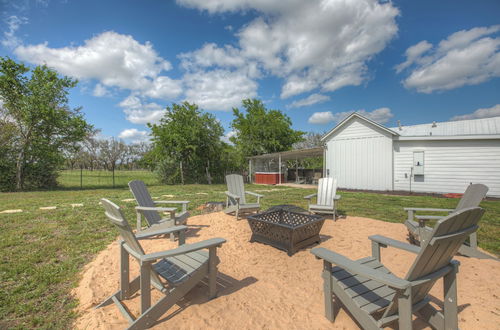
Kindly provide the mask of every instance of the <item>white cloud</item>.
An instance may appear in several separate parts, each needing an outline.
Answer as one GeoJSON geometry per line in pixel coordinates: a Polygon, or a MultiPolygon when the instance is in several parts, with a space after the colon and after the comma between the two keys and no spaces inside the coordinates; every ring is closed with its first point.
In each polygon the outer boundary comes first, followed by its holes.
{"type": "Polygon", "coordinates": [[[230,131],[224,135],[221,139],[223,142],[230,144],[233,144],[230,140],[231,137],[235,136],[237,132],[233,130],[234,131],[230,131]]]}
{"type": "Polygon", "coordinates": [[[192,52],[183,53],[178,56],[181,60],[181,65],[184,69],[188,70],[201,68],[205,68],[213,66],[228,67],[234,67],[239,68],[245,66],[245,59],[241,54],[240,50],[232,46],[227,45],[220,49],[215,43],[207,43],[201,48],[192,52]]]}
{"type": "Polygon", "coordinates": [[[148,141],[148,137],[149,135],[147,131],[143,131],[135,129],[136,128],[132,128],[130,129],[126,129],[121,132],[118,136],[120,139],[128,140],[126,141],[131,141],[132,143],[136,143],[148,141]]]}
{"type": "Polygon", "coordinates": [[[384,124],[388,122],[393,116],[393,115],[390,109],[386,107],[376,109],[370,112],[369,112],[365,110],[361,110],[355,111],[358,113],[371,120],[380,124],[384,124]]]}
{"type": "Polygon", "coordinates": [[[316,104],[325,102],[331,99],[330,98],[330,97],[326,95],[318,94],[312,94],[306,98],[295,101],[290,104],[291,109],[292,108],[308,106],[316,104]]]}
{"type": "Polygon", "coordinates": [[[104,86],[102,84],[98,83],[95,87],[92,93],[93,96],[100,97],[106,97],[111,95],[110,91],[104,86]]]}
{"type": "Polygon", "coordinates": [[[184,82],[186,85],[186,101],[195,103],[203,109],[210,110],[222,110],[229,111],[232,107],[236,107],[240,106],[242,99],[257,97],[257,83],[241,72],[237,71],[222,70],[220,69],[206,72],[200,71],[189,73],[184,76],[184,82]]]}
{"type": "Polygon", "coordinates": [[[500,104],[495,105],[489,108],[484,108],[478,109],[475,111],[469,114],[455,116],[450,119],[455,121],[460,120],[475,119],[488,118],[493,117],[500,116],[500,104]]]}
{"type": "Polygon", "coordinates": [[[424,40],[408,48],[405,53],[407,60],[404,62],[396,66],[396,70],[398,74],[399,73],[406,68],[417,61],[417,60],[421,60],[420,56],[432,48],[432,44],[424,40]]]}
{"type": "Polygon", "coordinates": [[[333,112],[327,111],[329,112],[315,112],[308,120],[309,123],[314,124],[326,124],[335,120],[335,118],[332,113],[333,112]]]}
{"type": "Polygon", "coordinates": [[[390,109],[386,107],[376,109],[370,112],[363,109],[354,111],[350,111],[333,113],[331,111],[325,112],[316,112],[309,118],[308,122],[312,124],[325,124],[331,122],[340,122],[346,118],[354,112],[356,112],[361,115],[375,122],[382,124],[387,123],[393,115],[390,109]]]}
{"type": "Polygon", "coordinates": [[[182,94],[183,89],[182,88],[182,81],[172,79],[166,76],[160,76],[155,78],[145,91],[142,94],[149,97],[166,100],[173,99],[177,97],[182,94]]]}
{"type": "Polygon", "coordinates": [[[150,103],[144,103],[138,96],[134,95],[130,95],[118,105],[123,108],[127,120],[135,124],[157,123],[163,117],[164,113],[164,108],[160,105],[154,102],[150,103]]]}
{"type": "Polygon", "coordinates": [[[14,52],[21,60],[36,64],[46,64],[63,74],[82,79],[95,79],[105,86],[112,86],[153,95],[157,94],[160,97],[172,97],[179,94],[177,86],[172,93],[166,93],[164,89],[173,85],[168,77],[160,76],[161,72],[171,69],[171,64],[166,60],[160,57],[149,42],[142,44],[135,40],[132,36],[120,34],[109,30],[85,41],[83,45],[58,48],[50,48],[47,43],[17,47],[14,52]]]}
{"type": "Polygon", "coordinates": [[[434,47],[425,41],[410,47],[406,52],[407,60],[396,67],[398,72],[412,65],[412,71],[403,83],[406,88],[415,88],[418,92],[429,93],[436,91],[448,90],[468,85],[475,85],[500,76],[500,38],[498,34],[500,30],[500,24],[489,27],[479,27],[454,33],[434,47]]]}
{"type": "MultiPolygon", "coordinates": [[[[301,0],[281,1],[253,0],[214,1],[196,0],[177,0],[180,5],[216,13],[255,10],[262,14],[239,30],[236,35],[239,39],[239,49],[229,46],[217,49],[226,51],[224,55],[219,57],[227,66],[229,59],[235,63],[246,62],[257,62],[259,72],[270,73],[284,79],[281,97],[285,98],[317,89],[324,91],[332,91],[348,85],[360,85],[366,78],[366,63],[384,48],[397,32],[395,18],[400,12],[389,2],[381,4],[376,0],[342,1],[301,0]]],[[[211,61],[211,65],[222,65],[215,61],[211,61]]],[[[206,44],[202,50],[209,50],[206,44]]]]}
{"type": "Polygon", "coordinates": [[[28,20],[26,17],[20,17],[13,15],[6,18],[5,21],[8,29],[3,34],[3,38],[0,43],[5,47],[9,49],[14,49],[22,43],[20,38],[15,35],[20,26],[24,24],[27,24],[28,20]]]}

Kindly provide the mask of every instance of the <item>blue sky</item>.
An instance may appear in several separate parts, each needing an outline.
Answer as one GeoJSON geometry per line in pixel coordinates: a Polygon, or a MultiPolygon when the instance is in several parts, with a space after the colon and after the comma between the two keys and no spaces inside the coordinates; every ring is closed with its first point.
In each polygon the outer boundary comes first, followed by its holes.
{"type": "Polygon", "coordinates": [[[241,98],[261,98],[268,108],[279,109],[291,117],[294,128],[306,131],[321,132],[328,130],[353,110],[387,126],[394,126],[398,119],[404,125],[439,121],[500,116],[500,2],[496,0],[460,1],[441,1],[309,0],[270,1],[262,0],[185,0],[103,1],[49,0],[27,1],[0,0],[0,56],[9,56],[30,65],[46,64],[62,74],[78,78],[80,83],[71,93],[71,105],[82,106],[87,119],[106,136],[116,136],[131,142],[147,139],[146,123],[159,120],[165,106],[187,100],[214,114],[222,122],[227,134],[231,134],[232,107],[240,107],[241,98]]]}

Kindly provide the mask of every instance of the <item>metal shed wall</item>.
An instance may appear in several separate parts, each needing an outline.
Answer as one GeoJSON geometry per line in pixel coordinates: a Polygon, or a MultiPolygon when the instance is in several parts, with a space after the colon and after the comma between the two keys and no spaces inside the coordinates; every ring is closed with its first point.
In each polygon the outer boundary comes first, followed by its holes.
{"type": "Polygon", "coordinates": [[[424,151],[424,176],[415,176],[411,183],[411,191],[420,192],[449,193],[462,193],[469,183],[483,183],[489,187],[488,196],[500,196],[500,140],[455,140],[433,141],[394,141],[394,190],[410,191],[410,170],[413,164],[413,151],[424,151]]]}
{"type": "Polygon", "coordinates": [[[369,123],[354,117],[343,124],[341,128],[329,136],[325,141],[327,149],[325,163],[328,176],[337,178],[339,188],[377,190],[393,190],[393,163],[392,156],[393,152],[392,141],[392,135],[369,123]]]}

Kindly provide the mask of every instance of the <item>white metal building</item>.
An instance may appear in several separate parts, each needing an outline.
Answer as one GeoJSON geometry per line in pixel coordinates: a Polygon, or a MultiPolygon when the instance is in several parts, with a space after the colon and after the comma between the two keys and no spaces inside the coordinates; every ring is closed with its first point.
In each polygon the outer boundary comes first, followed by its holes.
{"type": "Polygon", "coordinates": [[[462,193],[469,183],[484,183],[490,188],[488,195],[500,197],[500,117],[435,123],[389,128],[374,122],[355,112],[335,127],[322,138],[325,145],[325,176],[337,177],[339,188],[375,190],[392,190],[441,193],[462,193]]]}

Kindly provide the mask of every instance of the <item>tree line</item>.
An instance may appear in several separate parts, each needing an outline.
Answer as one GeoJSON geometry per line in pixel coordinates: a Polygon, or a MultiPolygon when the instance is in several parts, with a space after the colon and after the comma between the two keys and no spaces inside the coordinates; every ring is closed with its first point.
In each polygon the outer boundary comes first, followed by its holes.
{"type": "Polygon", "coordinates": [[[151,148],[150,144],[144,142],[128,144],[121,140],[112,137],[107,139],[99,138],[98,132],[89,136],[72,148],[63,150],[65,162],[64,167],[71,170],[76,169],[86,169],[91,170],[102,169],[111,171],[116,169],[123,170],[132,170],[143,169],[149,166],[144,161],[145,155],[149,152],[151,148]]]}
{"type": "Polygon", "coordinates": [[[224,142],[224,128],[215,116],[202,110],[195,104],[187,102],[167,106],[163,116],[157,124],[148,124],[150,131],[150,143],[128,144],[114,138],[106,139],[97,138],[98,131],[85,120],[80,108],[70,108],[68,98],[69,90],[77,85],[76,80],[63,76],[42,64],[32,69],[9,58],[0,57],[0,191],[7,191],[51,188],[56,186],[58,171],[63,168],[105,169],[109,170],[146,168],[155,171],[162,182],[168,184],[206,183],[223,182],[225,173],[242,172],[247,166],[247,157],[268,153],[290,150],[295,146],[316,146],[319,142],[319,135],[292,129],[291,119],[279,110],[267,109],[263,102],[257,99],[242,100],[242,109],[232,108],[233,118],[231,125],[234,134],[224,142]]]}

